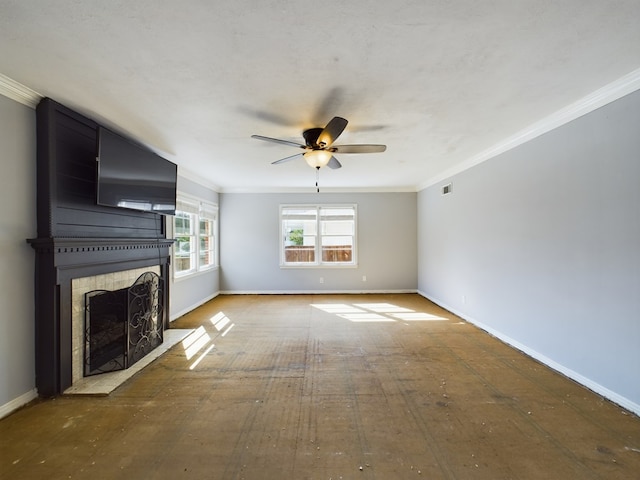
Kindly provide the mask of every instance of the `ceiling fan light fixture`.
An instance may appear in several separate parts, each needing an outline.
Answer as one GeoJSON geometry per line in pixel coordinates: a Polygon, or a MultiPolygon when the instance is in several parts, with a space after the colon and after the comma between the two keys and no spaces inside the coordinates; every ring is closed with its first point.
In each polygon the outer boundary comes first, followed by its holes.
{"type": "Polygon", "coordinates": [[[305,160],[307,164],[313,168],[318,169],[327,166],[332,169],[339,169],[342,165],[334,155],[338,153],[346,153],[350,154],[361,153],[371,153],[382,152],[386,150],[386,145],[361,144],[333,146],[334,141],[339,137],[347,125],[348,121],[341,117],[333,117],[331,121],[323,128],[317,127],[307,129],[303,131],[303,136],[306,144],[295,143],[291,141],[257,135],[252,135],[252,138],[270,142],[292,146],[304,150],[304,153],[300,153],[276,160],[271,164],[280,164],[302,156],[305,160]]]}
{"type": "Polygon", "coordinates": [[[332,158],[332,153],[328,151],[322,150],[313,150],[307,152],[303,154],[303,156],[308,165],[314,168],[320,168],[326,166],[332,158]]]}

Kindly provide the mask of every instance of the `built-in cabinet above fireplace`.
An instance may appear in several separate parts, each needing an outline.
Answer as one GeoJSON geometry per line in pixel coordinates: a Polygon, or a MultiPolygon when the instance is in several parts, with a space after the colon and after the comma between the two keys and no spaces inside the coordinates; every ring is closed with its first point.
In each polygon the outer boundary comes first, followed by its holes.
{"type": "MultiPolygon", "coordinates": [[[[168,312],[169,268],[171,241],[166,238],[165,217],[161,215],[96,205],[96,176],[97,132],[99,124],[49,99],[43,99],[37,108],[37,238],[28,240],[36,252],[35,280],[36,364],[36,385],[40,396],[54,396],[62,393],[73,384],[72,363],[72,311],[79,306],[72,303],[72,280],[98,275],[147,267],[156,267],[163,284],[161,303],[163,312],[168,312]]],[[[162,319],[163,329],[169,325],[166,314],[162,319]]]]}

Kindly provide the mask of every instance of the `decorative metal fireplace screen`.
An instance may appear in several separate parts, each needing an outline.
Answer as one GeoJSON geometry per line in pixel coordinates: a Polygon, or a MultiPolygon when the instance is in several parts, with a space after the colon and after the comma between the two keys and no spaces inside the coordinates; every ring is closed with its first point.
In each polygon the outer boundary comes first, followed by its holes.
{"type": "Polygon", "coordinates": [[[163,280],[154,272],[146,272],[137,279],[131,287],[112,291],[95,290],[85,294],[84,377],[128,368],[163,342],[163,280]]]}

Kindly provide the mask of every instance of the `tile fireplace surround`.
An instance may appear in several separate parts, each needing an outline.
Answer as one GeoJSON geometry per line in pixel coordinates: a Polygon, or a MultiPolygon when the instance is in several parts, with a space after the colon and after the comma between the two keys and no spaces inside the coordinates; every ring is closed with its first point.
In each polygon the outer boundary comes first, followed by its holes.
{"type": "Polygon", "coordinates": [[[72,385],[76,383],[84,377],[83,367],[84,365],[84,332],[85,310],[85,294],[94,290],[106,290],[111,291],[129,287],[135,282],[138,277],[147,272],[152,272],[159,275],[160,271],[159,266],[147,267],[87,277],[72,279],[71,293],[72,315],[71,323],[72,339],[72,385]]]}

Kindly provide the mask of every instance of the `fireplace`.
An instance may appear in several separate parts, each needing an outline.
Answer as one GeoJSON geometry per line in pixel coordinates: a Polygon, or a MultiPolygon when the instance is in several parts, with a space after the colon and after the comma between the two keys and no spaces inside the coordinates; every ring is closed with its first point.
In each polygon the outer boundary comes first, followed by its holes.
{"type": "Polygon", "coordinates": [[[161,344],[163,340],[163,309],[160,300],[162,296],[162,279],[153,272],[144,272],[130,287],[113,290],[93,290],[85,294],[84,313],[84,336],[83,375],[88,376],[120,370],[128,368],[161,344]]]}
{"type": "MultiPolygon", "coordinates": [[[[168,324],[169,291],[166,280],[169,276],[169,253],[172,240],[112,239],[34,239],[30,241],[36,252],[36,343],[38,347],[36,354],[36,382],[39,394],[48,397],[61,394],[84,377],[84,326],[85,294],[95,290],[118,290],[131,287],[141,275],[151,271],[157,277],[159,288],[152,302],[156,310],[151,315],[157,326],[156,334],[161,337],[168,324]]],[[[151,345],[143,347],[147,352],[151,345]]]]}
{"type": "Polygon", "coordinates": [[[157,319],[160,333],[168,327],[170,252],[173,240],[166,238],[166,218],[158,214],[97,205],[96,164],[96,148],[100,124],[49,99],[43,99],[36,108],[37,166],[37,238],[27,239],[35,251],[35,309],[36,387],[40,396],[49,397],[61,394],[83,377],[84,352],[84,294],[92,290],[115,290],[131,286],[141,274],[151,270],[163,281],[156,304],[160,307],[157,319]],[[115,285],[114,277],[120,279],[121,273],[140,269],[135,276],[123,284],[115,285]],[[104,276],[108,279],[102,284],[93,283],[104,276]]]}

